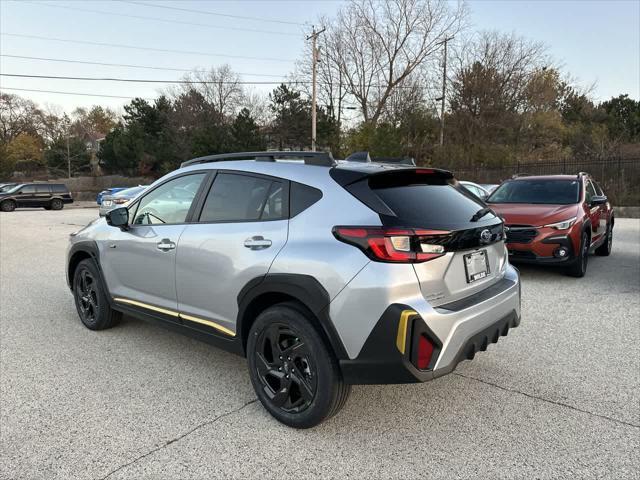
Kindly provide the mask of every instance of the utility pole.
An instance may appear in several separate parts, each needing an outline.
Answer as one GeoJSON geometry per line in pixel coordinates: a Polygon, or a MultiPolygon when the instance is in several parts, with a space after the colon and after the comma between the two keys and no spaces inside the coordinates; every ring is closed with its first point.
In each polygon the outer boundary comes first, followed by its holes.
{"type": "Polygon", "coordinates": [[[70,149],[69,138],[69,134],[67,134],[66,139],[67,158],[68,168],[68,177],[70,180],[71,176],[71,162],[70,149]]]}
{"type": "Polygon", "coordinates": [[[442,42],[444,45],[443,75],[442,80],[442,96],[435,100],[440,100],[441,102],[440,134],[440,145],[443,146],[444,142],[444,124],[445,120],[444,117],[445,113],[446,93],[447,69],[447,42],[451,40],[455,37],[446,37],[442,42]]]}
{"type": "Polygon", "coordinates": [[[317,47],[317,39],[319,35],[325,31],[325,28],[316,32],[314,25],[311,35],[307,37],[307,40],[312,40],[312,110],[311,114],[312,118],[311,141],[311,150],[316,152],[316,130],[317,116],[316,112],[317,92],[316,82],[317,76],[317,64],[319,60],[319,53],[317,47]]]}

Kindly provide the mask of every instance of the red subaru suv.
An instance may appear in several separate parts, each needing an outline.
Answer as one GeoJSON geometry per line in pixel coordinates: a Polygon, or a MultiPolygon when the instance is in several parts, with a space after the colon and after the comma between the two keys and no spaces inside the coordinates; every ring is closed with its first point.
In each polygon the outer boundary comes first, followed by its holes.
{"type": "Polygon", "coordinates": [[[504,182],[487,198],[487,203],[504,220],[510,261],[565,266],[568,274],[578,277],[585,276],[589,252],[594,251],[597,255],[607,256],[611,253],[614,221],[613,209],[599,185],[586,172],[575,175],[520,176],[504,182]]]}

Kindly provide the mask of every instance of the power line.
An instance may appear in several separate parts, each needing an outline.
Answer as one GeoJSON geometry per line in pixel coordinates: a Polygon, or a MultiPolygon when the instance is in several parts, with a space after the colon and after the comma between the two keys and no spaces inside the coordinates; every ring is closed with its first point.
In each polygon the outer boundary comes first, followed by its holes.
{"type": "Polygon", "coordinates": [[[226,81],[170,80],[140,79],[123,78],[101,77],[87,77],[65,76],[38,75],[28,74],[22,74],[0,73],[0,76],[6,77],[44,79],[67,80],[92,81],[107,81],[137,83],[188,84],[241,85],[279,85],[283,83],[290,84],[308,84],[308,81],[226,81]]]}
{"type": "Polygon", "coordinates": [[[154,100],[148,97],[141,97],[123,96],[100,94],[94,94],[74,92],[70,92],[49,90],[30,89],[6,87],[0,87],[0,90],[2,90],[32,92],[44,93],[59,94],[79,96],[97,97],[112,98],[127,99],[138,98],[142,98],[148,100],[154,100]]]}
{"type": "MultiPolygon", "coordinates": [[[[0,57],[4,57],[18,59],[22,59],[53,62],[56,62],[102,66],[118,67],[144,69],[165,71],[188,72],[194,72],[194,69],[185,69],[166,67],[147,66],[141,65],[125,64],[98,62],[86,61],[67,59],[62,59],[43,57],[38,57],[4,54],[0,54],[0,57]]],[[[286,77],[286,75],[265,74],[255,73],[244,73],[238,72],[238,75],[247,76],[282,78],[286,77]]]]}
{"type": "Polygon", "coordinates": [[[158,17],[153,17],[120,13],[110,12],[63,5],[57,5],[48,3],[34,2],[27,2],[36,5],[46,6],[52,8],[57,8],[75,11],[79,11],[93,13],[137,19],[158,21],[167,23],[176,24],[222,29],[238,31],[260,33],[287,36],[291,36],[300,37],[300,35],[295,33],[276,31],[256,29],[240,27],[228,26],[205,24],[179,20],[166,19],[158,17]]]}
{"type": "Polygon", "coordinates": [[[56,41],[68,43],[72,43],[111,47],[138,50],[153,51],[167,53],[172,53],[196,55],[210,57],[216,57],[233,58],[262,61],[283,62],[292,62],[292,60],[275,58],[246,56],[215,53],[211,53],[196,51],[189,51],[136,46],[134,45],[118,44],[80,40],[64,39],[60,38],[22,34],[2,32],[1,35],[23,38],[28,38],[41,40],[56,41]]]}
{"type": "Polygon", "coordinates": [[[123,3],[145,6],[155,8],[160,8],[172,10],[216,16],[245,20],[251,20],[256,21],[300,26],[304,26],[304,23],[275,19],[260,18],[256,17],[227,14],[202,10],[184,8],[172,6],[153,4],[140,1],[118,0],[123,3]]]}

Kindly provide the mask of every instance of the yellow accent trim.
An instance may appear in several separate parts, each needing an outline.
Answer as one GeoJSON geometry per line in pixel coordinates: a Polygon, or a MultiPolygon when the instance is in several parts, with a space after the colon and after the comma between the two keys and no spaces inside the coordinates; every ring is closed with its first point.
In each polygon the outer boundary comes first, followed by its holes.
{"type": "Polygon", "coordinates": [[[209,320],[205,320],[200,318],[180,313],[179,315],[182,319],[197,323],[198,323],[212,327],[230,336],[235,336],[235,332],[209,320]]]}
{"type": "Polygon", "coordinates": [[[413,315],[417,315],[417,312],[410,310],[404,310],[401,314],[399,321],[396,341],[396,345],[399,351],[403,354],[405,354],[406,346],[406,342],[408,322],[409,317],[413,315]]]}
{"type": "Polygon", "coordinates": [[[179,317],[179,313],[174,311],[151,305],[141,302],[124,298],[113,298],[116,302],[129,304],[161,313],[176,317],[179,317]]]}
{"type": "Polygon", "coordinates": [[[141,302],[124,298],[114,298],[113,300],[117,302],[136,306],[183,319],[193,322],[209,326],[214,328],[229,336],[235,336],[235,332],[212,321],[199,318],[158,307],[141,302]]]}

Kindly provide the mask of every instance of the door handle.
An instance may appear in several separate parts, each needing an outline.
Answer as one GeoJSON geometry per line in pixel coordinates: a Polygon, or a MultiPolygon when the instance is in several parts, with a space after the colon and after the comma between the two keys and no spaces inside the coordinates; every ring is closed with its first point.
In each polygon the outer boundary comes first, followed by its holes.
{"type": "Polygon", "coordinates": [[[253,250],[257,250],[269,248],[272,245],[272,241],[268,239],[265,239],[261,236],[254,236],[249,238],[244,241],[244,246],[253,250]]]}
{"type": "Polygon", "coordinates": [[[162,251],[169,251],[175,249],[176,245],[174,242],[170,241],[170,239],[164,239],[162,240],[156,244],[158,249],[162,251]]]}

